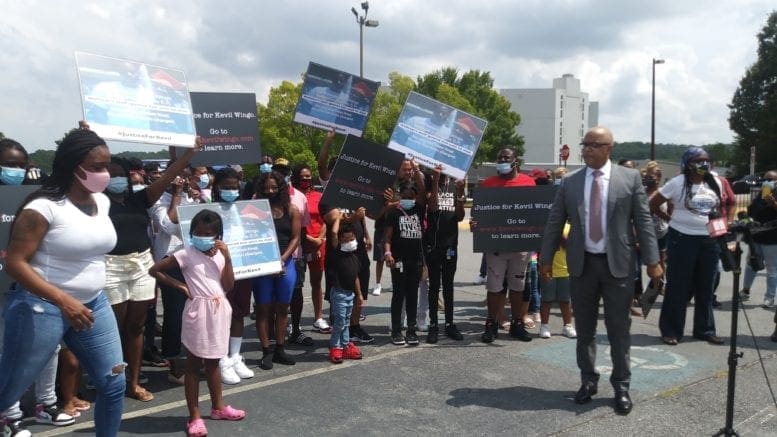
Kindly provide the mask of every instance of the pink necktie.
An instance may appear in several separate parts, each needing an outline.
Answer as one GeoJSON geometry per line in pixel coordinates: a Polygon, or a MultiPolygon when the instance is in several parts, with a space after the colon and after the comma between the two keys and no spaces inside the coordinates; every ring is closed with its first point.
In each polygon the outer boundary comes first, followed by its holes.
{"type": "Polygon", "coordinates": [[[602,205],[602,200],[600,176],[603,174],[599,169],[592,172],[593,178],[589,201],[589,227],[590,225],[589,236],[593,242],[598,242],[603,238],[602,221],[601,209],[602,205]]]}

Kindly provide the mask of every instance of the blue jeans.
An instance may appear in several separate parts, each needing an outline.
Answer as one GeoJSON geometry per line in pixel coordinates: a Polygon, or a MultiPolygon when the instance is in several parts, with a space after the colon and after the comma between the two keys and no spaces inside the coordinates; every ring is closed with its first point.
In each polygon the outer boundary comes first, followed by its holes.
{"type": "Polygon", "coordinates": [[[104,293],[84,305],[93,311],[94,323],[90,329],[77,331],[70,326],[57,306],[19,288],[9,294],[4,312],[5,328],[2,355],[0,359],[0,411],[6,409],[18,401],[44,368],[62,339],[76,356],[96,386],[95,418],[96,436],[115,436],[118,432],[122,416],[125,388],[124,364],[120,338],[114,314],[104,293]]]}
{"type": "Polygon", "coordinates": [[[332,287],[330,294],[330,311],[333,317],[333,327],[330,339],[330,347],[337,347],[339,348],[346,347],[350,341],[349,325],[353,307],[353,303],[355,295],[353,291],[349,291],[336,287],[332,287]]]}
{"type": "Polygon", "coordinates": [[[718,264],[720,248],[715,240],[707,236],[686,235],[670,228],[667,237],[667,283],[659,321],[661,336],[682,339],[684,330],[688,302],[691,295],[695,301],[693,329],[693,335],[698,336],[715,335],[715,327],[712,304],[713,283],[718,264]]]}
{"type": "MultiPolygon", "coordinates": [[[[777,291],[777,244],[759,244],[760,248],[762,249],[766,271],[766,291],[764,297],[774,299],[777,291]]],[[[757,273],[750,267],[749,263],[745,262],[745,268],[744,279],[742,287],[744,289],[751,289],[757,273]]]]}
{"type": "Polygon", "coordinates": [[[531,261],[527,267],[527,276],[525,282],[525,286],[523,294],[523,300],[530,302],[528,313],[539,313],[540,311],[541,302],[540,283],[538,275],[538,263],[531,261]]]}

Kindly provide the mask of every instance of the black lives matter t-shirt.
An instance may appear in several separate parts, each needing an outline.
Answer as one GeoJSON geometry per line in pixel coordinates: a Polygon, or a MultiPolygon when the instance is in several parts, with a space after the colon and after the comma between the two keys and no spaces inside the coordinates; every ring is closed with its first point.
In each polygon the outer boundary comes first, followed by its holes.
{"type": "Polygon", "coordinates": [[[455,212],[455,194],[453,190],[438,191],[438,211],[427,211],[427,219],[428,225],[425,237],[426,244],[429,249],[440,248],[447,248],[456,247],[458,243],[458,221],[455,212]]]}
{"type": "Polygon", "coordinates": [[[391,252],[394,259],[399,261],[422,259],[423,219],[422,221],[423,214],[420,207],[416,206],[409,210],[405,211],[400,208],[394,208],[389,211],[386,216],[386,224],[392,228],[391,252]]]}

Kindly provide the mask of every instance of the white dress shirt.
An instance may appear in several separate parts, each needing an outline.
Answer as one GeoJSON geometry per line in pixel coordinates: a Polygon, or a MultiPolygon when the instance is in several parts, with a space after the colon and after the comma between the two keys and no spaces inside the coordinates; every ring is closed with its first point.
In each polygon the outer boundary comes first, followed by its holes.
{"type": "Polygon", "coordinates": [[[606,249],[607,229],[607,210],[609,185],[612,167],[612,161],[608,160],[599,170],[603,173],[600,177],[601,191],[601,216],[602,220],[601,227],[604,236],[599,242],[595,242],[589,237],[590,223],[589,207],[591,187],[593,182],[593,172],[596,170],[586,166],[586,173],[584,191],[584,211],[586,235],[585,240],[585,251],[591,253],[604,254],[606,249]]]}

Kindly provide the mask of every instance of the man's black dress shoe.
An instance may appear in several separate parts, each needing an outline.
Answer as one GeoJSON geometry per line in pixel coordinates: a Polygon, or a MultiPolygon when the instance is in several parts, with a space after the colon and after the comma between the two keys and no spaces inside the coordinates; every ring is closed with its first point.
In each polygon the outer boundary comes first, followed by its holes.
{"type": "Polygon", "coordinates": [[[623,415],[627,415],[632,411],[633,404],[629,395],[628,391],[623,391],[616,394],[614,400],[615,406],[615,410],[618,414],[623,415]]]}
{"type": "Polygon", "coordinates": [[[592,382],[584,382],[581,386],[577,393],[575,394],[574,399],[575,403],[580,404],[584,404],[590,402],[593,395],[597,394],[597,387],[596,383],[592,382]]]}

